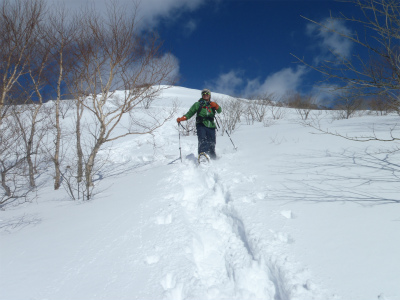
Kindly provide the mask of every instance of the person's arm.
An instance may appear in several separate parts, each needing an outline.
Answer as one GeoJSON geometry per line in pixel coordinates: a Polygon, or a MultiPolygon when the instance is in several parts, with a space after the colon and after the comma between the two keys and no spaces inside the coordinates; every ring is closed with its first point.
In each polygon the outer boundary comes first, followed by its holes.
{"type": "Polygon", "coordinates": [[[199,103],[197,102],[195,103],[194,103],[187,113],[182,117],[177,119],[177,121],[178,123],[189,119],[195,114],[197,113],[199,107],[199,103]]]}
{"type": "Polygon", "coordinates": [[[190,119],[192,116],[196,114],[199,108],[200,103],[199,102],[195,102],[197,103],[194,103],[187,113],[183,116],[186,117],[188,119],[190,119]]]}

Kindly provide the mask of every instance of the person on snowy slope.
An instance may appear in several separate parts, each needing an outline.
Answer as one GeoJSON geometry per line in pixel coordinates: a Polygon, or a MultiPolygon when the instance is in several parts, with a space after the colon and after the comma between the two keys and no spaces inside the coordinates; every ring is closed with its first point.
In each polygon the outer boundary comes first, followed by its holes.
{"type": "Polygon", "coordinates": [[[211,101],[211,93],[209,89],[203,89],[201,93],[202,97],[200,100],[193,104],[187,113],[182,117],[177,119],[178,123],[189,119],[197,113],[196,120],[196,127],[198,139],[198,154],[202,153],[206,153],[212,159],[216,158],[215,148],[216,140],[216,125],[214,119],[216,113],[221,113],[222,109],[217,103],[211,101]]]}

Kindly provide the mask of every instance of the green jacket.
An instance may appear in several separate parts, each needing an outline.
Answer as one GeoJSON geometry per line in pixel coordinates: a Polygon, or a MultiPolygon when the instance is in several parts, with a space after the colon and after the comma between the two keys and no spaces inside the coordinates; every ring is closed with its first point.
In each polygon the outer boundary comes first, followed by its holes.
{"type": "Polygon", "coordinates": [[[187,113],[184,116],[188,119],[189,119],[198,112],[201,102],[203,106],[199,114],[197,115],[196,124],[201,123],[203,123],[206,127],[211,128],[216,128],[216,125],[214,121],[215,113],[215,112],[219,113],[223,110],[219,106],[217,110],[212,109],[210,105],[211,102],[208,102],[201,98],[198,102],[194,103],[187,113]]]}

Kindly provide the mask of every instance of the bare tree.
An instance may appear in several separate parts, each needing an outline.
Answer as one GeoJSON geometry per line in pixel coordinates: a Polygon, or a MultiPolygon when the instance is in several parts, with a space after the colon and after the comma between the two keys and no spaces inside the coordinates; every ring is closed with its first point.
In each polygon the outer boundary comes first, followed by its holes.
{"type": "Polygon", "coordinates": [[[245,104],[245,108],[243,112],[244,117],[247,125],[253,125],[255,121],[255,117],[249,101],[246,101],[245,104]]]}
{"type": "Polygon", "coordinates": [[[43,84],[43,71],[45,67],[46,55],[43,51],[40,28],[45,14],[45,6],[43,0],[18,0],[14,1],[4,0],[0,7],[0,133],[0,165],[2,193],[0,202],[1,207],[13,199],[26,198],[35,186],[35,167],[39,162],[37,157],[32,157],[37,150],[41,138],[37,136],[37,127],[40,108],[42,102],[41,91],[43,84]],[[40,104],[36,105],[31,103],[34,96],[40,104]],[[15,105],[29,103],[29,105],[15,105]]]}
{"type": "Polygon", "coordinates": [[[135,114],[135,110],[144,101],[155,97],[166,86],[160,84],[171,84],[176,80],[173,76],[174,66],[170,56],[161,54],[161,43],[157,36],[151,35],[139,36],[136,16],[137,6],[131,14],[125,7],[119,7],[115,2],[111,2],[108,7],[106,17],[97,14],[95,10],[89,8],[80,16],[79,33],[77,39],[76,58],[79,62],[75,67],[74,72],[76,76],[70,85],[71,90],[80,105],[93,116],[95,123],[90,133],[92,140],[87,156],[84,160],[86,192],[86,200],[91,197],[89,192],[93,184],[93,176],[97,155],[100,149],[105,143],[130,135],[151,133],[157,128],[163,125],[165,121],[172,117],[173,111],[163,114],[159,112],[155,115],[149,113],[147,119],[139,119],[135,114]],[[125,116],[129,118],[129,124],[123,132],[114,130],[119,127],[123,126],[125,116]]]}
{"type": "Polygon", "coordinates": [[[28,167],[28,176],[30,185],[32,188],[36,187],[35,178],[38,171],[38,165],[42,162],[43,156],[42,149],[42,141],[48,130],[48,124],[49,114],[47,110],[44,110],[42,104],[27,104],[14,107],[12,110],[13,114],[14,126],[18,126],[21,134],[20,144],[25,150],[25,157],[28,167]]]}
{"type": "Polygon", "coordinates": [[[31,188],[35,186],[34,174],[35,170],[34,162],[32,158],[39,112],[43,101],[42,95],[43,79],[43,75],[47,60],[48,54],[41,35],[41,27],[45,10],[44,3],[39,0],[30,1],[18,0],[12,3],[8,1],[3,2],[0,22],[1,31],[0,35],[1,55],[0,61],[1,67],[0,71],[1,77],[0,111],[6,105],[14,102],[15,96],[23,103],[32,103],[27,106],[12,106],[13,118],[16,122],[13,126],[20,126],[21,133],[26,151],[25,158],[29,167],[29,174],[31,188]],[[34,104],[31,101],[34,96],[38,104],[34,104]],[[26,121],[31,120],[30,124],[26,121]]]}
{"type": "Polygon", "coordinates": [[[266,115],[268,108],[269,105],[271,105],[271,94],[265,94],[263,95],[259,95],[255,97],[248,102],[248,114],[251,115],[252,119],[258,122],[263,122],[264,119],[266,115]]]}
{"type": "Polygon", "coordinates": [[[4,0],[1,5],[0,10],[0,110],[4,112],[3,106],[11,101],[9,94],[20,78],[28,73],[31,55],[38,38],[37,32],[38,26],[42,20],[44,13],[45,6],[43,0],[18,0],[12,1],[8,0],[4,0]]]}
{"type": "Polygon", "coordinates": [[[391,100],[391,98],[389,98],[383,95],[376,95],[369,101],[370,109],[376,113],[378,115],[386,115],[396,110],[396,108],[393,104],[391,100]]]}
{"type": "Polygon", "coordinates": [[[341,119],[347,119],[351,118],[354,114],[356,112],[360,109],[364,101],[363,100],[357,93],[357,91],[353,92],[350,91],[350,90],[346,90],[341,92],[338,98],[335,103],[334,108],[338,113],[338,118],[341,119]]]}
{"type": "Polygon", "coordinates": [[[268,106],[270,114],[273,120],[277,120],[282,119],[284,118],[286,114],[286,110],[284,105],[282,102],[278,101],[271,101],[271,105],[268,106]]]}
{"type": "Polygon", "coordinates": [[[296,111],[300,116],[302,120],[307,120],[312,110],[316,109],[318,108],[316,104],[315,103],[315,98],[311,95],[300,95],[302,94],[295,92],[297,93],[291,93],[287,94],[285,98],[285,102],[287,103],[288,107],[294,108],[296,111]]]}
{"type": "Polygon", "coordinates": [[[50,155],[54,165],[54,189],[57,190],[60,186],[61,177],[60,166],[61,137],[62,131],[60,121],[62,111],[61,110],[61,101],[64,95],[63,89],[65,82],[65,78],[68,74],[69,70],[73,68],[74,62],[68,54],[72,49],[75,38],[76,26],[77,23],[68,15],[64,6],[59,6],[53,10],[49,16],[44,37],[46,39],[50,52],[50,60],[53,64],[53,67],[48,74],[54,75],[57,80],[48,80],[49,85],[52,86],[56,96],[55,101],[54,119],[53,124],[55,133],[54,140],[54,149],[50,153],[50,155]]]}
{"type": "Polygon", "coordinates": [[[216,98],[215,100],[223,107],[220,120],[221,122],[220,127],[221,125],[221,134],[223,135],[225,131],[232,133],[236,128],[238,123],[240,123],[240,119],[243,113],[244,107],[242,100],[235,98],[228,97],[226,98],[216,98]]]}
{"type": "Polygon", "coordinates": [[[37,157],[41,148],[41,142],[48,129],[47,126],[49,117],[48,110],[43,109],[44,98],[43,94],[46,83],[45,70],[49,63],[50,50],[48,44],[43,37],[42,32],[42,24],[39,24],[37,33],[38,37],[33,50],[28,68],[29,82],[25,82],[23,86],[21,85],[25,95],[27,104],[19,106],[14,112],[14,117],[20,127],[22,134],[22,139],[24,143],[26,151],[26,158],[29,169],[29,179],[31,187],[36,187],[35,176],[37,172],[37,164],[34,163],[33,154],[37,157]]]}
{"type": "Polygon", "coordinates": [[[3,119],[0,125],[0,173],[1,177],[0,198],[0,208],[3,209],[8,204],[15,201],[26,201],[29,195],[34,189],[29,182],[28,167],[26,156],[26,148],[23,139],[23,133],[20,127],[16,125],[15,115],[15,106],[11,106],[10,111],[14,112],[3,119]]]}
{"type": "MultiPolygon", "coordinates": [[[[328,81],[343,82],[341,89],[350,88],[352,92],[357,91],[358,99],[370,95],[382,95],[389,98],[395,110],[399,112],[400,100],[400,48],[399,44],[400,36],[400,4],[398,0],[345,0],[342,1],[357,5],[362,13],[360,18],[350,17],[343,13],[338,17],[331,16],[331,20],[342,20],[362,27],[364,32],[362,36],[355,32],[349,33],[341,32],[320,22],[305,18],[327,32],[334,33],[352,42],[363,50],[350,57],[331,51],[333,59],[327,60],[317,65],[312,65],[294,55],[299,61],[324,75],[328,81]],[[366,50],[367,56],[363,54],[366,50]]],[[[396,141],[400,140],[397,125],[393,126],[390,130],[390,137],[382,138],[377,136],[374,131],[370,136],[354,137],[344,136],[338,133],[333,133],[328,130],[322,130],[318,123],[311,126],[322,132],[339,136],[356,141],[396,141]]]]}
{"type": "Polygon", "coordinates": [[[243,113],[244,113],[247,124],[252,124],[256,121],[259,122],[263,122],[267,116],[267,112],[271,111],[271,107],[276,106],[276,103],[274,102],[275,96],[273,93],[267,93],[262,94],[253,96],[247,102],[246,110],[245,108],[243,113]]]}
{"type": "Polygon", "coordinates": [[[8,200],[12,199],[15,195],[16,186],[12,184],[12,177],[11,173],[21,165],[25,158],[22,151],[18,147],[18,143],[20,136],[19,128],[15,126],[11,121],[11,117],[7,116],[9,117],[4,118],[2,123],[0,125],[0,165],[1,183],[2,191],[0,195],[0,205],[3,206],[8,200]]]}
{"type": "Polygon", "coordinates": [[[343,20],[363,27],[364,31],[363,37],[356,32],[352,33],[341,32],[320,22],[304,18],[317,25],[325,31],[334,33],[354,43],[367,51],[369,55],[356,54],[350,58],[332,51],[332,55],[333,59],[324,61],[319,65],[315,66],[308,63],[294,55],[301,62],[326,76],[327,80],[340,81],[344,83],[344,88],[350,86],[357,89],[360,95],[375,94],[385,94],[392,98],[392,100],[399,108],[400,100],[399,96],[400,82],[400,48],[399,44],[400,36],[400,5],[398,0],[345,0],[342,2],[348,2],[356,5],[360,8],[363,17],[359,19],[347,16],[343,13],[338,17],[331,16],[331,20],[343,20]]]}

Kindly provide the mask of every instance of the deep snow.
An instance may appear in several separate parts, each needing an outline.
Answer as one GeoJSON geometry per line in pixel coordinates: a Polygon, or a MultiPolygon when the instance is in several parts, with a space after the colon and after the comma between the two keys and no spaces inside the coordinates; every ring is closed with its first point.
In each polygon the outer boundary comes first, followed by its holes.
{"type": "MultiPolygon", "coordinates": [[[[36,201],[0,211],[1,246],[0,267],[0,299],[229,299],[347,299],[360,300],[377,299],[400,300],[400,200],[399,191],[400,161],[397,153],[382,153],[397,144],[380,142],[354,142],[336,136],[319,134],[311,128],[302,126],[296,113],[289,109],[286,116],[267,127],[260,123],[248,126],[244,121],[231,136],[238,148],[236,152],[228,137],[219,134],[217,140],[218,159],[208,165],[197,167],[194,161],[197,147],[197,136],[181,136],[183,162],[175,161],[179,156],[179,142],[176,121],[172,120],[155,132],[154,139],[147,136],[134,136],[117,141],[106,149],[108,161],[98,188],[101,192],[91,202],[71,202],[63,191],[53,191],[49,182],[36,201]]],[[[370,133],[374,124],[375,133],[385,135],[399,120],[398,116],[364,116],[332,122],[330,115],[322,115],[322,127],[345,134],[358,135],[370,133]]],[[[154,106],[169,106],[175,100],[180,101],[178,118],[199,98],[200,91],[175,87],[165,91],[154,106]]],[[[214,99],[222,96],[213,94],[214,99]]]]}

